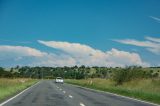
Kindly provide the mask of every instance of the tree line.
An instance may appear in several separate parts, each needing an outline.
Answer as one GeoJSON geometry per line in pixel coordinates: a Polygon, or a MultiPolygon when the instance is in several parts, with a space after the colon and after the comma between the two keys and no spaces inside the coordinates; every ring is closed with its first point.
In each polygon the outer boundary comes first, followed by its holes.
{"type": "MultiPolygon", "coordinates": [[[[130,80],[138,78],[158,78],[159,76],[159,72],[160,70],[156,71],[151,69],[152,68],[147,68],[147,70],[144,69],[144,68],[136,66],[131,66],[123,68],[119,67],[114,67],[116,68],[110,67],[87,67],[83,65],[78,67],[79,66],[67,67],[68,66],[60,67],[34,67],[24,66],[22,67],[18,66],[11,68],[8,70],[7,70],[4,68],[0,67],[0,78],[30,78],[43,79],[41,78],[48,79],[53,79],[57,77],[62,77],[68,79],[78,79],[97,78],[101,78],[110,79],[114,80],[117,84],[121,84],[126,81],[130,81],[130,80]]],[[[157,69],[159,69],[158,66],[157,69]]]]}

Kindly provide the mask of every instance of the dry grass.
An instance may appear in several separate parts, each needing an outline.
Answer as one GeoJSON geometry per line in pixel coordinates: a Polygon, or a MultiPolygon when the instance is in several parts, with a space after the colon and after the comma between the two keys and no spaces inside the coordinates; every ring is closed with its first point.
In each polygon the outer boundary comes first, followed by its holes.
{"type": "Polygon", "coordinates": [[[104,79],[96,78],[95,79],[79,80],[73,80],[69,79],[65,81],[68,83],[74,84],[78,85],[91,88],[105,91],[120,94],[126,96],[127,96],[144,100],[149,101],[160,104],[160,79],[137,79],[127,82],[126,81],[123,85],[115,86],[115,82],[109,79],[108,80],[104,79]]]}
{"type": "Polygon", "coordinates": [[[19,79],[14,79],[0,78],[0,100],[2,100],[10,96],[15,94],[20,91],[28,87],[37,82],[37,80],[29,79],[23,79],[25,78],[21,79],[23,78],[19,79]]]}

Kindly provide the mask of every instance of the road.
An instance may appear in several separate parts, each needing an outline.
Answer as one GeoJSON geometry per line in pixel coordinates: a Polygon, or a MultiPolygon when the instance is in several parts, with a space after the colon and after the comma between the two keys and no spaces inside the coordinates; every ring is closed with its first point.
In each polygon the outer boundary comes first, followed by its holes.
{"type": "Polygon", "coordinates": [[[27,90],[15,98],[4,104],[3,106],[155,106],[152,104],[150,104],[121,97],[110,94],[105,93],[87,89],[82,88],[77,86],[73,86],[68,84],[57,84],[53,82],[55,81],[47,80],[49,81],[43,80],[45,81],[42,81],[36,85],[27,90]]]}

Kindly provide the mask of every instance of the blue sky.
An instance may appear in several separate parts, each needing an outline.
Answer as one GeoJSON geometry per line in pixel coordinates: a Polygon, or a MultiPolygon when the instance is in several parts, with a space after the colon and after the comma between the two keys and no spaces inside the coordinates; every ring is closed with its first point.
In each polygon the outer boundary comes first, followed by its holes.
{"type": "Polygon", "coordinates": [[[160,65],[160,23],[160,0],[138,0],[140,1],[134,0],[109,0],[48,0],[0,0],[0,55],[1,59],[0,66],[13,66],[17,64],[22,65],[30,65],[30,63],[37,65],[48,65],[52,66],[61,65],[92,65],[109,66],[113,66],[132,65],[142,65],[142,64],[154,66],[160,65]],[[38,51],[36,53],[40,52],[46,55],[40,58],[35,55],[21,53],[19,49],[24,49],[28,51],[28,49],[34,49],[38,51]],[[94,52],[94,58],[90,58],[83,54],[79,53],[78,48],[86,50],[87,48],[89,54],[94,52]],[[126,61],[132,60],[132,56],[134,59],[133,53],[135,53],[138,60],[134,60],[130,63],[121,61],[117,62],[122,57],[127,55],[126,61]],[[97,64],[103,59],[97,56],[100,50],[101,57],[105,53],[105,59],[101,64],[97,64]],[[79,62],[81,60],[73,55],[79,55],[85,58],[79,62]],[[72,61],[70,64],[67,63],[66,58],[72,61]],[[54,63],[55,59],[61,62],[58,64],[54,63]],[[29,47],[27,48],[20,48],[17,50],[18,47],[29,47]],[[66,50],[68,44],[71,47],[66,50]],[[75,51],[71,50],[72,47],[76,49],[75,51]],[[16,48],[17,52],[13,53],[16,48]],[[44,61],[49,60],[49,63],[48,63],[44,61]],[[84,59],[88,58],[88,62],[84,59]],[[117,57],[117,51],[119,55],[117,57]],[[14,63],[10,62],[14,60],[14,63]],[[36,61],[42,61],[39,63],[36,61]],[[111,52],[112,55],[108,54],[111,52]],[[51,54],[51,59],[49,58],[51,54]],[[90,48],[94,50],[88,49],[90,48]],[[115,61],[111,61],[111,59],[115,61]],[[63,64],[60,63],[64,62],[63,64]]]}

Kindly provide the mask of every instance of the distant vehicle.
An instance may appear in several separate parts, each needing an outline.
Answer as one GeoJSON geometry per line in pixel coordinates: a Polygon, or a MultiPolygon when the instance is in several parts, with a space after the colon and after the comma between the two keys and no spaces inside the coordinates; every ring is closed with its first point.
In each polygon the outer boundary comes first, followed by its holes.
{"type": "Polygon", "coordinates": [[[64,81],[62,77],[57,77],[55,80],[56,83],[63,83],[64,81]]]}

